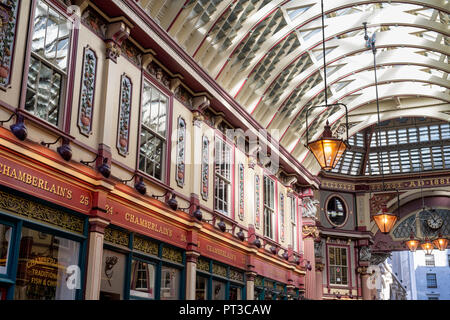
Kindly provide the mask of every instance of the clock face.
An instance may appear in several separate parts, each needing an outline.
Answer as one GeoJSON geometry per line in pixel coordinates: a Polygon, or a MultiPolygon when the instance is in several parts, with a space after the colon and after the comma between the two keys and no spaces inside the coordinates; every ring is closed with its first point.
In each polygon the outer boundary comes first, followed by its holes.
{"type": "Polygon", "coordinates": [[[428,218],[426,222],[427,222],[428,227],[435,230],[440,228],[443,224],[443,220],[440,216],[434,215],[429,218],[428,218]]]}

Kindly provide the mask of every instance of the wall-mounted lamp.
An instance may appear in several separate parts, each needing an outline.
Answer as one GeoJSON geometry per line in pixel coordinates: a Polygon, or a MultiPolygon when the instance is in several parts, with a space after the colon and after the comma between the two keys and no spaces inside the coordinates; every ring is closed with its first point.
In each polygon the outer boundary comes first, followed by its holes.
{"type": "Polygon", "coordinates": [[[15,115],[16,117],[16,123],[11,125],[10,128],[11,131],[19,140],[24,141],[27,137],[27,129],[25,126],[24,121],[24,117],[15,113],[14,113],[6,120],[0,121],[0,124],[2,127],[5,122],[9,122],[15,115]]]}
{"type": "MultiPolygon", "coordinates": [[[[108,164],[108,158],[104,157],[106,158],[103,158],[103,162],[99,167],[98,165],[97,169],[105,178],[109,178],[109,177],[111,173],[111,169],[109,165],[108,164]]],[[[91,161],[80,161],[80,163],[89,166],[89,164],[93,163],[98,159],[99,155],[97,153],[97,156],[91,161]]]]}
{"type": "MultiPolygon", "coordinates": [[[[146,187],[144,182],[143,181],[143,177],[141,176],[139,176],[137,181],[134,186],[135,188],[140,194],[145,195],[146,193],[146,187]]],[[[126,183],[133,180],[137,175],[136,173],[128,180],[120,180],[120,182],[125,183],[126,183]]]]}
{"type": "MultiPolygon", "coordinates": [[[[192,214],[193,217],[200,221],[202,221],[202,213],[199,205],[196,205],[196,210],[193,211],[192,214]]],[[[185,212],[188,213],[187,210],[189,210],[194,204],[195,203],[191,203],[187,208],[180,208],[178,209],[185,212]]]]}
{"type": "MultiPolygon", "coordinates": [[[[178,202],[177,202],[175,193],[172,192],[171,194],[172,194],[171,198],[169,198],[166,202],[166,203],[172,210],[176,211],[178,208],[178,202]]],[[[167,196],[166,195],[171,191],[166,191],[163,195],[159,196],[153,194],[152,197],[156,199],[162,198],[167,196]]]]}
{"type": "Polygon", "coordinates": [[[62,144],[57,149],[57,151],[64,160],[69,161],[71,160],[72,156],[72,151],[69,144],[69,139],[64,137],[60,136],[57,140],[51,143],[47,143],[43,141],[40,144],[48,148],[51,145],[55,144],[60,140],[62,139],[62,144]]]}

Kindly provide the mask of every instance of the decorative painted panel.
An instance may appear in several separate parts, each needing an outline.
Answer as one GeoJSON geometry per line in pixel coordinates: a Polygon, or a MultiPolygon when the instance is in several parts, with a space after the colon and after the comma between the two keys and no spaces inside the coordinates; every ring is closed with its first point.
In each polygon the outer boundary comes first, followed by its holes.
{"type": "Polygon", "coordinates": [[[129,40],[125,40],[122,44],[121,49],[122,54],[133,63],[137,66],[140,67],[142,63],[142,55],[138,48],[130,41],[129,40]]]}
{"type": "Polygon", "coordinates": [[[210,272],[210,266],[209,261],[201,258],[199,258],[197,262],[197,270],[205,271],[206,272],[210,272]]]}
{"type": "Polygon", "coordinates": [[[186,123],[184,119],[180,116],[178,119],[178,131],[177,144],[176,167],[176,179],[178,187],[183,187],[185,179],[185,153],[186,127],[186,123]]]}
{"type": "Polygon", "coordinates": [[[239,218],[242,222],[244,219],[244,166],[241,162],[239,165],[239,218]]]}
{"type": "Polygon", "coordinates": [[[258,229],[260,228],[260,177],[257,175],[255,175],[255,228],[258,229]]]}
{"type": "Polygon", "coordinates": [[[89,7],[83,12],[82,18],[81,18],[83,23],[96,34],[101,38],[104,39],[106,38],[106,29],[107,29],[106,25],[107,23],[105,19],[93,9],[89,7]]]}
{"type": "Polygon", "coordinates": [[[78,126],[81,134],[88,136],[92,130],[92,123],[94,106],[95,86],[96,79],[97,61],[97,57],[94,51],[91,48],[87,47],[84,50],[84,55],[82,75],[81,82],[81,89],[79,109],[78,115],[78,126]]]}
{"type": "Polygon", "coordinates": [[[129,131],[131,110],[131,106],[132,86],[131,80],[124,74],[121,78],[120,101],[119,109],[118,126],[117,146],[119,154],[125,156],[128,154],[129,146],[129,131]]]}
{"type": "Polygon", "coordinates": [[[104,240],[106,242],[108,242],[128,247],[129,243],[129,234],[123,231],[107,227],[106,229],[105,227],[104,240]]]}
{"type": "Polygon", "coordinates": [[[183,261],[183,257],[181,251],[168,247],[163,247],[162,252],[162,258],[181,264],[183,261]]]}
{"type": "Polygon", "coordinates": [[[66,230],[82,234],[84,231],[84,220],[74,215],[34,202],[28,200],[24,198],[1,191],[0,192],[0,210],[5,210],[24,217],[62,228],[66,230]]]}
{"type": "Polygon", "coordinates": [[[282,193],[280,193],[280,237],[281,241],[284,241],[285,239],[285,213],[284,194],[282,193]]]}
{"type": "Polygon", "coordinates": [[[203,200],[207,201],[208,200],[209,190],[209,139],[204,135],[202,138],[202,158],[201,173],[202,177],[201,182],[201,195],[203,199],[203,200]]]}
{"type": "Polygon", "coordinates": [[[215,264],[213,262],[212,269],[212,273],[216,275],[222,276],[223,277],[227,277],[227,268],[221,265],[215,264]]]}
{"type": "Polygon", "coordinates": [[[136,236],[134,238],[133,244],[133,248],[142,252],[157,256],[158,254],[159,248],[158,243],[136,236]]]}
{"type": "Polygon", "coordinates": [[[243,282],[244,280],[244,276],[243,272],[237,271],[239,270],[231,269],[230,268],[229,274],[229,278],[233,280],[243,282]]]}
{"type": "Polygon", "coordinates": [[[9,85],[11,76],[12,60],[14,49],[14,45],[17,26],[17,19],[19,4],[19,0],[0,0],[0,87],[5,87],[9,85]]]}

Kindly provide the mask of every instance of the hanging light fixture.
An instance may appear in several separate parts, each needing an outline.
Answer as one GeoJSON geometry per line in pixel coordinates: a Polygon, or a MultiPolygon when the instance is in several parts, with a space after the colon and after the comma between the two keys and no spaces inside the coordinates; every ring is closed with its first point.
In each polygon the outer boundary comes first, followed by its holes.
{"type": "MultiPolygon", "coordinates": [[[[376,140],[379,147],[381,144],[381,127],[379,101],[378,94],[376,66],[376,54],[375,37],[375,33],[369,38],[367,31],[367,23],[363,22],[365,33],[364,39],[366,40],[366,46],[371,49],[373,54],[374,68],[375,85],[376,93],[376,101],[378,121],[378,135],[376,140]]],[[[381,204],[381,211],[377,214],[373,216],[373,218],[381,232],[384,234],[388,234],[395,224],[398,218],[398,216],[392,213],[389,213],[387,209],[386,203],[381,204]]],[[[383,191],[385,190],[384,176],[383,165],[380,160],[380,152],[377,153],[379,163],[381,168],[382,183],[383,191]]],[[[398,191],[397,189],[398,204],[397,211],[399,210],[399,200],[398,191]]]]}
{"type": "Polygon", "coordinates": [[[449,240],[446,238],[445,238],[440,234],[437,239],[434,240],[433,243],[435,247],[441,251],[445,251],[448,245],[449,240]]]}
{"type": "Polygon", "coordinates": [[[424,250],[426,255],[431,255],[432,251],[434,248],[434,246],[432,242],[427,238],[426,238],[425,242],[421,244],[421,248],[424,250]]]}
{"type": "Polygon", "coordinates": [[[418,247],[420,243],[420,241],[414,238],[413,232],[412,234],[411,232],[410,239],[405,242],[406,245],[411,252],[415,252],[418,247]]]}
{"type": "Polygon", "coordinates": [[[344,106],[346,111],[346,123],[347,139],[348,141],[348,111],[346,105],[341,103],[332,104],[328,105],[327,92],[325,49],[324,22],[324,17],[323,0],[321,1],[322,17],[323,57],[324,67],[324,83],[325,87],[324,91],[325,99],[325,105],[315,106],[308,108],[306,114],[306,134],[307,142],[305,146],[311,151],[323,170],[328,171],[332,170],[337,164],[347,148],[349,148],[347,141],[333,136],[328,120],[327,121],[322,135],[319,139],[309,142],[309,137],[308,114],[311,109],[318,108],[327,108],[331,106],[344,106]]]}
{"type": "Polygon", "coordinates": [[[397,220],[397,216],[393,213],[389,213],[387,209],[386,204],[383,204],[381,210],[378,214],[374,215],[373,218],[378,227],[383,234],[387,234],[390,232],[394,225],[397,220]]]}

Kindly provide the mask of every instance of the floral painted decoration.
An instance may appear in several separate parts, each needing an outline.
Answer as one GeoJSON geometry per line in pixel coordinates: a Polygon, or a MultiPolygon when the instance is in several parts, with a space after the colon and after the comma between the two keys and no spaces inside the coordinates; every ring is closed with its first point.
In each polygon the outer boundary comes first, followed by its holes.
{"type": "Polygon", "coordinates": [[[118,133],[117,142],[118,153],[124,156],[128,155],[129,141],[129,132],[131,109],[132,83],[130,79],[126,75],[122,75],[121,82],[120,98],[119,115],[118,133]]]}
{"type": "Polygon", "coordinates": [[[11,78],[12,57],[14,49],[15,36],[17,28],[17,19],[19,3],[19,0],[0,0],[0,86],[5,87],[9,85],[11,78]]]}
{"type": "Polygon", "coordinates": [[[84,60],[82,73],[81,90],[79,110],[79,114],[78,125],[81,134],[88,136],[92,130],[92,123],[94,104],[95,89],[95,85],[97,62],[97,57],[94,51],[87,46],[84,51],[84,60]]]}
{"type": "Polygon", "coordinates": [[[244,219],[244,166],[241,162],[239,165],[239,212],[239,217],[242,222],[244,219]]]}
{"type": "Polygon", "coordinates": [[[178,119],[178,132],[177,145],[176,168],[176,179],[178,187],[183,187],[185,179],[185,151],[186,129],[186,123],[184,119],[180,116],[178,119]]]}
{"type": "Polygon", "coordinates": [[[282,193],[280,193],[280,231],[280,235],[281,241],[284,241],[285,239],[285,225],[284,225],[285,218],[284,211],[285,213],[284,207],[285,209],[284,200],[284,194],[282,193]]]}
{"type": "Polygon", "coordinates": [[[257,175],[255,175],[255,228],[258,229],[259,229],[260,225],[260,177],[257,175]]]}
{"type": "Polygon", "coordinates": [[[208,138],[204,135],[202,139],[202,155],[201,176],[201,195],[203,199],[203,200],[207,201],[208,200],[209,188],[209,142],[208,138]]]}

